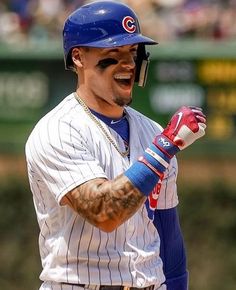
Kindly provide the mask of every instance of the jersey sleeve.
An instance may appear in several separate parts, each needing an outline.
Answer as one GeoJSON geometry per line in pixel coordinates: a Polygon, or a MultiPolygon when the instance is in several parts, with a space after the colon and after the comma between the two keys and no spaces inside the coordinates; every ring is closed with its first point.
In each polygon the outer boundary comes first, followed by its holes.
{"type": "Polygon", "coordinates": [[[48,190],[53,195],[59,204],[64,195],[77,186],[89,180],[100,177],[101,178],[107,178],[97,159],[93,154],[92,145],[85,136],[84,132],[80,131],[73,132],[73,127],[66,127],[61,126],[59,131],[57,127],[47,130],[35,130],[34,134],[32,134],[26,145],[26,151],[28,167],[31,172],[30,177],[35,181],[43,186],[43,190],[48,190]]]}
{"type": "Polygon", "coordinates": [[[173,157],[168,168],[167,169],[164,175],[164,178],[161,185],[161,188],[158,200],[157,208],[160,209],[168,209],[177,206],[178,202],[177,187],[176,183],[178,171],[178,166],[176,157],[173,157]]]}

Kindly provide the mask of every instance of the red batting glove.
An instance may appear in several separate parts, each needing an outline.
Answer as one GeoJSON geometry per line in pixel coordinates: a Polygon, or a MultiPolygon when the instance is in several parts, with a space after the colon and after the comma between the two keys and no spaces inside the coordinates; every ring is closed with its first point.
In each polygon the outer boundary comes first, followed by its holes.
{"type": "Polygon", "coordinates": [[[205,135],[206,123],[206,116],[202,113],[202,109],[197,107],[190,106],[190,107],[183,106],[174,114],[167,126],[161,134],[165,136],[171,140],[181,150],[187,147],[200,138],[205,135]]]}

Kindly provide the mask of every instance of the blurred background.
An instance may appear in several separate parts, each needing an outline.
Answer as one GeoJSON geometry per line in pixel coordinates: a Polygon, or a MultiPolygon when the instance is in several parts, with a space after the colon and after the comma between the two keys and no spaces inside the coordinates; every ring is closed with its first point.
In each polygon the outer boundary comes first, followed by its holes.
{"type": "MultiPolygon", "coordinates": [[[[236,290],[236,165],[236,0],[129,0],[123,1],[133,7],[139,16],[143,33],[158,40],[159,46],[148,48],[151,54],[151,62],[148,80],[145,89],[135,88],[133,106],[165,126],[171,114],[181,105],[194,105],[203,107],[208,117],[208,127],[206,137],[178,155],[179,166],[178,189],[180,202],[179,209],[188,255],[188,267],[190,271],[190,290],[236,290]]],[[[17,290],[38,289],[40,282],[38,278],[41,268],[38,250],[38,227],[26,173],[24,154],[24,145],[29,134],[37,120],[75,89],[76,79],[73,73],[64,70],[61,34],[65,18],[76,8],[90,1],[60,0],[2,0],[0,4],[0,221],[1,243],[0,262],[0,289],[17,290]]]]}

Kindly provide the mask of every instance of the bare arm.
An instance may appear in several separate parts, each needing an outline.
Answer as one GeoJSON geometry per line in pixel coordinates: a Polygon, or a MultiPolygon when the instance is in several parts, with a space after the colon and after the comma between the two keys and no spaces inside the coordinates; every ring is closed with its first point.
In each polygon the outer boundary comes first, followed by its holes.
{"type": "Polygon", "coordinates": [[[119,175],[118,177],[111,181],[104,179],[93,179],[75,188],[71,191],[63,198],[62,203],[63,205],[67,204],[88,221],[95,226],[106,232],[111,232],[128,219],[139,209],[146,199],[146,198],[137,188],[136,189],[125,175],[119,175]]]}

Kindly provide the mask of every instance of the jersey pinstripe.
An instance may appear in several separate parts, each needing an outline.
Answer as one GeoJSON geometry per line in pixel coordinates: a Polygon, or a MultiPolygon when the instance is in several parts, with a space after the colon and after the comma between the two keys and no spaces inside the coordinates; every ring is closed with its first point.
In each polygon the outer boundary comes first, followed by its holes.
{"type": "MultiPolygon", "coordinates": [[[[112,179],[125,170],[140,156],[153,139],[162,129],[159,125],[130,107],[125,108],[130,127],[130,159],[122,158],[91,119],[87,115],[71,93],[62,102],[40,120],[33,130],[26,143],[26,155],[29,179],[38,221],[40,229],[39,246],[43,269],[40,276],[40,280],[80,284],[124,285],[138,287],[143,287],[154,284],[158,287],[164,280],[164,275],[162,269],[162,262],[159,256],[160,240],[155,228],[148,217],[145,205],[130,219],[111,233],[106,233],[91,225],[67,206],[60,206],[60,201],[65,194],[75,187],[91,179],[102,177],[112,179]]],[[[176,159],[173,158],[163,180],[163,184],[157,206],[162,209],[176,206],[178,202],[176,187],[177,165],[176,159]]],[[[114,131],[104,124],[123,151],[125,150],[122,138],[114,131]]]]}

